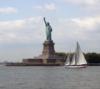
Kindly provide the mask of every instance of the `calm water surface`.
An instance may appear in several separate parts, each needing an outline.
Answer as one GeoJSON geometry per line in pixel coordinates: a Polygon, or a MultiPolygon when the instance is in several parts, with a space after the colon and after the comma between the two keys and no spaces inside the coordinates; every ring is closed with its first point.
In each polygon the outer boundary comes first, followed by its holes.
{"type": "Polygon", "coordinates": [[[100,89],[100,67],[89,67],[82,69],[66,69],[63,67],[34,67],[36,66],[32,67],[10,67],[0,66],[0,89],[100,89]]]}

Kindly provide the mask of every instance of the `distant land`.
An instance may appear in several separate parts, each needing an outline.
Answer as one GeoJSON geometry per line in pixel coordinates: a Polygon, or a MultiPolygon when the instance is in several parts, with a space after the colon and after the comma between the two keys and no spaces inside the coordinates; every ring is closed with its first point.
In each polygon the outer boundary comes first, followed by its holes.
{"type": "MultiPolygon", "coordinates": [[[[86,59],[89,65],[96,65],[94,64],[99,65],[100,65],[100,53],[96,53],[95,52],[91,53],[84,53],[86,59]]],[[[68,54],[64,53],[56,53],[61,56],[66,56],[66,58],[68,54]]],[[[72,54],[73,54],[73,53],[72,52],[72,54]]]]}
{"type": "MultiPolygon", "coordinates": [[[[84,53],[86,59],[88,63],[88,65],[93,66],[100,66],[100,53],[96,53],[94,52],[92,53],[84,53]]],[[[65,56],[67,58],[68,53],[64,53],[58,52],[60,53],[55,53],[58,55],[64,57],[65,56]]],[[[0,65],[5,65],[3,64],[7,63],[7,61],[3,61],[5,62],[0,62],[0,65]]],[[[13,62],[8,62],[10,63],[15,63],[13,62]]],[[[71,53],[72,55],[74,54],[72,53],[71,53]]],[[[19,63],[19,62],[18,61],[18,63],[19,63]]]]}

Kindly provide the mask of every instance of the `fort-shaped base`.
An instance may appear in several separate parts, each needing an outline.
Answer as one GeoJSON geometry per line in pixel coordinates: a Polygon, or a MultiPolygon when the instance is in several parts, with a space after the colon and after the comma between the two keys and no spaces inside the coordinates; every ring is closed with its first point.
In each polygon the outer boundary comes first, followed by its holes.
{"type": "Polygon", "coordinates": [[[64,61],[63,63],[64,59],[64,57],[58,56],[55,51],[54,47],[54,43],[51,39],[51,41],[45,41],[43,44],[43,49],[42,54],[36,57],[29,59],[24,59],[23,62],[24,63],[28,64],[26,63],[31,64],[52,64],[55,65],[53,64],[57,65],[55,64],[59,65],[63,65],[64,61]]]}

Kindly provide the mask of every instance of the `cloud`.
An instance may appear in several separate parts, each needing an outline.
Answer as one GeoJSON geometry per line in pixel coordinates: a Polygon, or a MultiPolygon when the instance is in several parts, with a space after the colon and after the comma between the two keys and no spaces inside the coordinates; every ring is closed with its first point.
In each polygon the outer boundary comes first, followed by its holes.
{"type": "Polygon", "coordinates": [[[4,44],[7,43],[5,44],[9,43],[13,44],[14,43],[29,43],[39,40],[41,37],[41,35],[40,36],[37,34],[41,34],[41,30],[40,32],[41,28],[40,30],[41,26],[41,18],[42,20],[41,16],[37,16],[39,17],[32,17],[24,19],[19,20],[7,21],[0,21],[0,43],[4,44]]]}
{"type": "Polygon", "coordinates": [[[4,8],[0,8],[0,14],[6,14],[17,13],[19,11],[15,8],[11,7],[2,7],[4,8]]]}
{"type": "MultiPolygon", "coordinates": [[[[100,34],[99,36],[100,32],[99,30],[100,28],[100,16],[93,16],[95,17],[90,17],[78,18],[80,17],[72,18],[65,18],[61,20],[63,21],[58,21],[58,20],[53,23],[52,22],[50,23],[53,29],[53,32],[52,33],[54,41],[58,43],[59,44],[55,44],[59,46],[58,47],[57,49],[61,51],[61,50],[65,50],[66,44],[68,41],[71,44],[73,44],[73,42],[78,41],[86,45],[83,45],[87,48],[85,49],[89,49],[96,48],[97,51],[99,47],[98,43],[99,45],[100,43],[100,34]],[[57,24],[56,25],[54,28],[53,24],[57,24]],[[61,49],[59,48],[62,47],[61,49]]],[[[36,40],[45,40],[45,34],[44,36],[45,32],[45,28],[43,28],[43,22],[40,24],[39,20],[40,22],[42,19],[43,18],[39,19],[38,24],[39,24],[38,29],[41,29],[42,30],[41,33],[40,32],[40,30],[36,31],[36,35],[34,34],[33,38],[35,36],[39,34],[39,33],[42,35],[37,39],[36,37],[36,40]]],[[[37,27],[37,24],[34,26],[37,27]]],[[[38,42],[36,41],[35,41],[36,43],[38,42]]]]}
{"type": "Polygon", "coordinates": [[[81,49],[84,49],[85,52],[89,51],[89,52],[93,51],[91,52],[95,51],[100,52],[99,48],[100,49],[99,45],[100,43],[100,30],[99,32],[100,26],[100,16],[97,16],[93,17],[89,17],[79,18],[80,17],[73,18],[60,18],[56,23],[56,27],[54,27],[53,34],[53,39],[55,40],[56,46],[60,52],[62,50],[64,51],[68,50],[73,49],[73,45],[76,41],[80,41],[79,42],[83,48],[81,49]],[[66,50],[65,49],[66,47],[66,50]]]}
{"type": "MultiPolygon", "coordinates": [[[[60,27],[63,27],[63,30],[64,28],[71,29],[69,30],[70,31],[70,33],[79,33],[79,34],[81,33],[84,34],[85,37],[87,31],[87,34],[89,34],[89,32],[96,32],[98,29],[97,28],[100,27],[100,16],[95,16],[95,17],[84,17],[84,18],[70,18],[70,19],[60,19],[59,22],[62,23],[63,26],[60,27]],[[72,32],[72,31],[74,31],[72,32]]],[[[60,25],[59,26],[60,26],[60,25]]],[[[94,33],[93,33],[94,34],[94,33]]],[[[81,38],[80,39],[81,39],[81,38]]]]}
{"type": "Polygon", "coordinates": [[[97,17],[91,17],[77,18],[71,20],[76,23],[80,28],[85,28],[89,30],[90,29],[94,29],[95,31],[95,26],[96,28],[99,23],[100,25],[100,16],[95,16],[97,17]]]}
{"type": "MultiPolygon", "coordinates": [[[[19,57],[21,59],[27,57],[25,58],[33,56],[38,55],[37,53],[40,53],[41,55],[42,48],[42,44],[45,40],[45,26],[43,22],[43,18],[40,16],[36,16],[38,17],[31,17],[23,19],[7,21],[0,21],[0,45],[4,45],[3,46],[3,53],[4,56],[1,55],[2,57],[5,57],[5,53],[7,54],[9,53],[5,47],[7,47],[10,49],[8,49],[12,54],[8,54],[11,55],[14,54],[16,58],[17,58],[16,55],[17,51],[15,54],[12,52],[15,52],[17,49],[19,56],[22,52],[24,54],[19,57]],[[28,50],[27,52],[24,50],[28,50]],[[25,55],[26,53],[27,55],[27,56],[25,55]],[[14,50],[13,48],[14,46],[14,50]],[[21,52],[20,50],[21,48],[21,52]],[[33,55],[32,53],[33,51],[33,55]],[[9,47],[10,45],[10,48],[9,47]]],[[[71,50],[69,49],[73,50],[75,47],[75,45],[74,45],[76,41],[80,41],[79,42],[83,51],[84,48],[84,52],[91,51],[93,51],[100,52],[99,43],[100,45],[100,30],[99,32],[100,26],[100,16],[96,16],[94,17],[90,17],[78,18],[80,17],[72,18],[57,18],[57,20],[53,21],[50,20],[50,24],[51,24],[53,30],[52,33],[52,38],[55,43],[55,49],[58,53],[59,51],[64,52],[71,50]]],[[[8,57],[11,58],[10,56],[8,57]]],[[[2,46],[0,46],[1,48],[2,46]]]]}
{"type": "MultiPolygon", "coordinates": [[[[98,40],[100,40],[99,38],[100,36],[99,37],[100,30],[99,32],[100,24],[100,16],[95,16],[97,17],[92,17],[76,18],[63,18],[58,20],[53,23],[50,23],[53,29],[53,38],[56,42],[64,44],[65,40],[75,41],[79,40],[83,41],[90,40],[92,42],[98,40]],[[53,28],[53,24],[56,24],[55,28],[54,26],[53,28]],[[96,36],[97,38],[98,39],[94,39],[96,36]],[[92,40],[91,37],[93,37],[93,38],[92,40]]],[[[45,41],[45,32],[44,28],[45,29],[44,25],[42,21],[42,17],[40,16],[36,17],[32,17],[24,19],[9,21],[0,21],[0,43],[5,43],[3,44],[12,43],[10,44],[17,43],[28,44],[33,43],[37,43],[37,40],[43,41],[43,38],[45,41]]]]}
{"type": "Polygon", "coordinates": [[[47,4],[47,3],[43,5],[39,5],[32,7],[35,9],[41,10],[44,11],[55,11],[56,9],[56,7],[54,3],[51,3],[47,4]]]}
{"type": "Polygon", "coordinates": [[[35,24],[39,22],[41,17],[42,16],[39,16],[35,17],[31,17],[23,19],[15,20],[4,21],[0,21],[0,28],[3,30],[15,29],[19,29],[24,28],[29,25],[32,25],[32,23],[35,24]]]}
{"type": "Polygon", "coordinates": [[[87,9],[96,10],[100,9],[100,0],[64,0],[67,4],[71,4],[79,6],[82,8],[87,9]]]}
{"type": "Polygon", "coordinates": [[[44,8],[45,6],[45,10],[46,9],[51,11],[56,9],[55,4],[51,3],[52,4],[45,4],[44,8]]]}
{"type": "Polygon", "coordinates": [[[93,5],[93,6],[98,4],[98,2],[100,2],[99,0],[64,0],[68,3],[70,3],[80,5],[93,5]]]}

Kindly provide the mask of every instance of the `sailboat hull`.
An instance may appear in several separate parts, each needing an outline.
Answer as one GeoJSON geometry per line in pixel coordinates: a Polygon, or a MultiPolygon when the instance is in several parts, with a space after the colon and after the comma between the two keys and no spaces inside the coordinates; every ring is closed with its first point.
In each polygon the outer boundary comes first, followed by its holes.
{"type": "Polygon", "coordinates": [[[69,65],[65,66],[65,68],[86,68],[88,66],[86,65],[69,65]]]}

